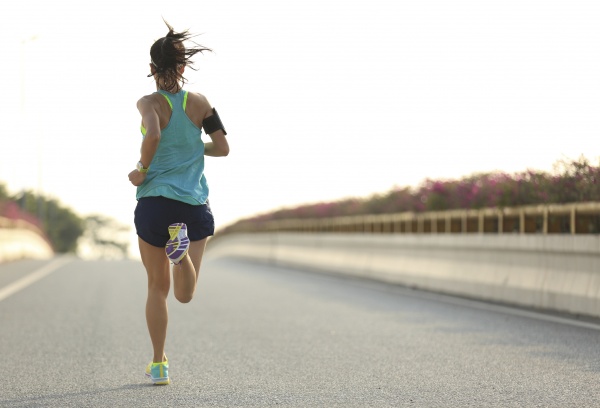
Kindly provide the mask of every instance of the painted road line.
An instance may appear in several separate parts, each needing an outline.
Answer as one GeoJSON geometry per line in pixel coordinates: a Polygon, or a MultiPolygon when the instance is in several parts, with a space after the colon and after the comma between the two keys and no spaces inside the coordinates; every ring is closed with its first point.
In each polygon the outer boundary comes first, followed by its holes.
{"type": "Polygon", "coordinates": [[[60,257],[45,265],[24,277],[0,289],[0,302],[3,300],[45,277],[67,263],[71,262],[72,259],[68,257],[60,257]]]}
{"type": "Polygon", "coordinates": [[[489,302],[482,300],[463,298],[447,294],[424,291],[417,289],[411,289],[400,286],[389,286],[383,290],[388,293],[391,291],[416,298],[439,302],[473,309],[477,309],[489,312],[499,313],[538,320],[567,325],[600,331],[600,322],[594,318],[590,318],[594,321],[579,320],[575,317],[562,316],[553,314],[551,311],[546,313],[529,309],[520,308],[517,306],[506,305],[489,302]]]}

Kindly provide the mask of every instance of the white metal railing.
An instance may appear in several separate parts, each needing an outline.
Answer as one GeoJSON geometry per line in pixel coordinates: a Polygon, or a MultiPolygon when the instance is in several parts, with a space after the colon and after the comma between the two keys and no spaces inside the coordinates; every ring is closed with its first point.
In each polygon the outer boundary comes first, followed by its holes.
{"type": "Polygon", "coordinates": [[[582,203],[539,205],[503,208],[488,208],[476,210],[454,210],[416,213],[408,212],[389,214],[346,216],[328,218],[286,219],[261,222],[249,220],[240,222],[226,229],[221,233],[238,232],[273,232],[277,231],[300,232],[336,232],[359,233],[412,233],[416,234],[433,233],[533,233],[550,234],[554,233],[573,234],[600,234],[600,202],[586,202],[582,203]]]}

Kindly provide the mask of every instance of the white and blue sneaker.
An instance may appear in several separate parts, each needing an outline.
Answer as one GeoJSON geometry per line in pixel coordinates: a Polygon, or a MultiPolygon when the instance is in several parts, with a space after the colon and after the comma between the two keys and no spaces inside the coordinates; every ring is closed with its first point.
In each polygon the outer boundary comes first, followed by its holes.
{"type": "Polygon", "coordinates": [[[158,363],[151,362],[147,365],[145,375],[156,385],[166,385],[170,384],[170,379],[168,373],[168,360],[165,356],[165,361],[158,363]]]}

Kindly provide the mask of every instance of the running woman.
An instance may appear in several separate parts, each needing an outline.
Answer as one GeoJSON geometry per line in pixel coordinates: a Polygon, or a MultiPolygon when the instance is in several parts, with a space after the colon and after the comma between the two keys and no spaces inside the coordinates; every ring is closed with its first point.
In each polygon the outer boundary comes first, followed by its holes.
{"type": "Polygon", "coordinates": [[[146,374],[154,384],[169,384],[168,363],[165,351],[168,318],[167,297],[171,285],[170,270],[172,265],[174,294],[177,300],[183,303],[191,302],[195,292],[202,258],[208,237],[214,234],[214,221],[208,201],[208,187],[204,173],[204,156],[228,156],[229,149],[225,130],[217,112],[202,94],[189,92],[183,89],[186,80],[183,75],[187,66],[193,69],[191,59],[195,54],[211,50],[191,41],[192,35],[187,31],[177,32],[166,22],[169,31],[166,36],[154,42],[150,49],[150,74],[155,80],[157,92],[142,97],[136,104],[141,116],[141,129],[143,136],[140,159],[135,170],[129,173],[129,179],[133,185],[137,186],[135,220],[141,257],[147,272],[148,282],[148,293],[146,305],[146,319],[153,350],[153,358],[146,368],[146,374]],[[202,128],[212,141],[204,143],[201,138],[202,128]],[[191,47],[186,48],[183,42],[192,43],[191,47]]]}

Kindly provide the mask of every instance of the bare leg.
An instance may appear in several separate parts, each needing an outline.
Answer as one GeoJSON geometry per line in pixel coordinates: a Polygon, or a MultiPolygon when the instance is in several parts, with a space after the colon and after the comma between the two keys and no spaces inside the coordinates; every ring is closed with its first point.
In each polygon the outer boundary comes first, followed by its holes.
{"type": "Polygon", "coordinates": [[[142,261],[146,269],[148,277],[148,294],[146,306],[146,316],[147,324],[154,352],[153,358],[153,362],[163,362],[167,330],[168,318],[167,298],[170,287],[169,261],[166,255],[164,248],[152,246],[139,238],[138,239],[142,261]]]}
{"type": "Polygon", "coordinates": [[[174,293],[176,299],[183,303],[187,303],[191,301],[195,293],[202,257],[206,246],[207,238],[197,241],[191,241],[188,253],[182,260],[180,264],[173,266],[173,271],[174,293]]]}

